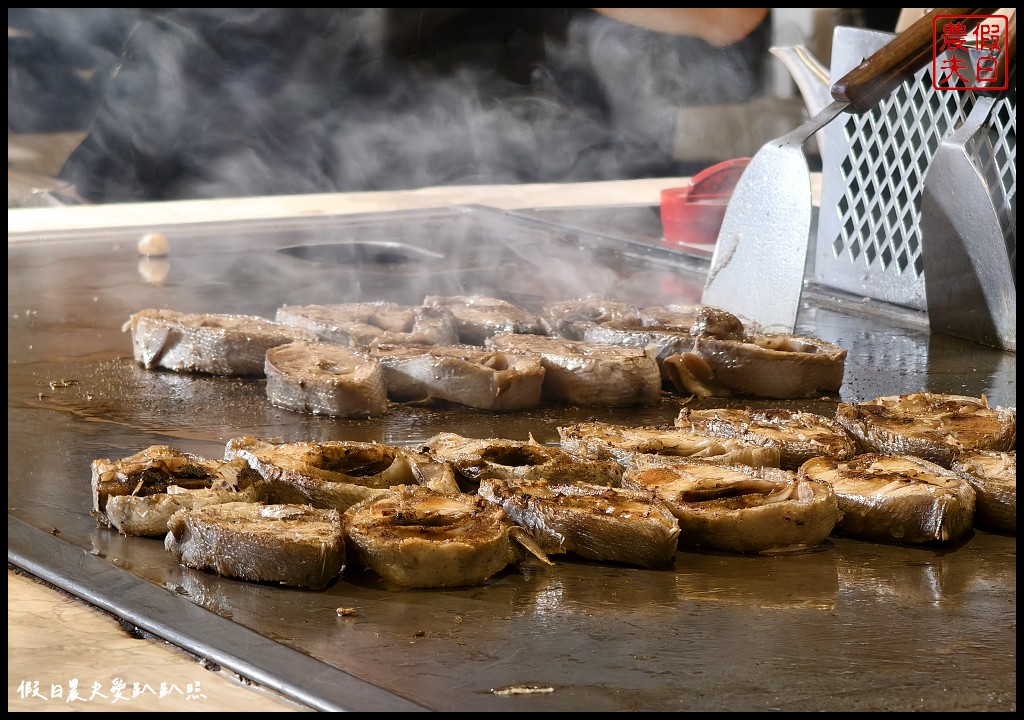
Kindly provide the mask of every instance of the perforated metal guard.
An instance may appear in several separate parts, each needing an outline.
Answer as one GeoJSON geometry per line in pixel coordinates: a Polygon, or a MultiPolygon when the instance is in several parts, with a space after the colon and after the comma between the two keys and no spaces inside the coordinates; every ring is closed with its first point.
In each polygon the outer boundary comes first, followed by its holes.
{"type": "MultiPolygon", "coordinates": [[[[921,310],[926,309],[920,221],[921,196],[929,164],[942,139],[964,121],[978,99],[972,91],[934,90],[930,62],[869,113],[841,116],[826,128],[821,199],[813,277],[817,283],[860,295],[921,310]]],[[[1008,226],[1013,226],[1012,241],[1015,253],[1015,101],[1008,98],[999,103],[1002,126],[994,133],[1003,137],[975,141],[978,163],[987,167],[986,177],[1000,177],[1000,183],[992,183],[995,205],[1008,226]]],[[[861,63],[863,59],[889,42],[894,35],[841,26],[834,33],[831,84],[861,63]]]]}

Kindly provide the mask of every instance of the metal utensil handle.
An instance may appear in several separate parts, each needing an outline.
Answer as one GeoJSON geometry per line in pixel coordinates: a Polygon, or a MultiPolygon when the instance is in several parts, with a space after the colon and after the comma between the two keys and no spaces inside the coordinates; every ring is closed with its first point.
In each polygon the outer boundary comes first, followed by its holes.
{"type": "Polygon", "coordinates": [[[945,15],[964,17],[968,31],[977,25],[980,19],[966,16],[991,14],[999,8],[937,8],[920,18],[885,46],[841,78],[832,87],[831,94],[834,99],[848,102],[847,112],[858,113],[869,109],[890,92],[904,79],[924,65],[932,56],[932,50],[935,39],[934,20],[937,16],[945,15]]]}

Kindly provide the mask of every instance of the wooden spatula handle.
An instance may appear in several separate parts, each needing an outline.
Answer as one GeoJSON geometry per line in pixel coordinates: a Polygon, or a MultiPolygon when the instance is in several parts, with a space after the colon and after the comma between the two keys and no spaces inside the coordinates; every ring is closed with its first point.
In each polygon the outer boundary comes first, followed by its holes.
{"type": "Polygon", "coordinates": [[[901,82],[926,64],[932,57],[935,38],[934,18],[941,15],[963,17],[968,30],[977,25],[981,18],[967,18],[971,15],[990,15],[999,8],[936,8],[919,19],[885,46],[844,76],[833,85],[831,93],[834,99],[849,102],[846,112],[862,112],[871,108],[901,82]]]}

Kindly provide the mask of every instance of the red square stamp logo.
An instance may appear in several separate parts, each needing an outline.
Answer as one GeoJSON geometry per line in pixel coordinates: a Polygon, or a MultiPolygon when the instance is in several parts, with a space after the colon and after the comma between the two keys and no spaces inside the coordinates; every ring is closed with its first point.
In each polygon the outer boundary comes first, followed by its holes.
{"type": "Polygon", "coordinates": [[[933,20],[933,51],[932,68],[933,90],[1006,90],[1009,86],[1009,64],[1004,62],[1000,68],[999,58],[1005,52],[1008,33],[1008,17],[1004,15],[937,15],[933,20]]]}

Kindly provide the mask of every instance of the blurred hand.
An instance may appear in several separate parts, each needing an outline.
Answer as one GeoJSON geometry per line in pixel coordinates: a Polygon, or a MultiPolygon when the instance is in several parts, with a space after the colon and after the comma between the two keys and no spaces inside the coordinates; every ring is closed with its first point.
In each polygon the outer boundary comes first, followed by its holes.
{"type": "Polygon", "coordinates": [[[768,15],[770,8],[592,8],[597,12],[613,19],[650,30],[699,37],[715,47],[724,47],[739,41],[752,32],[768,15]]]}

